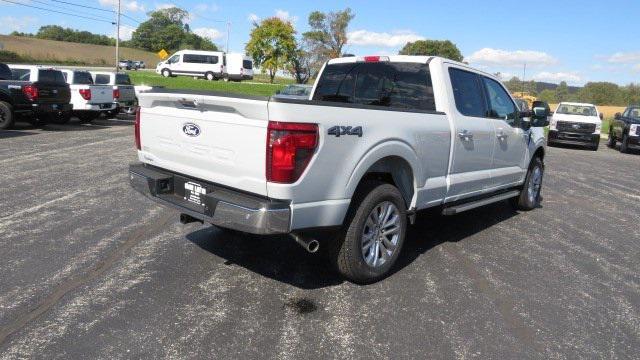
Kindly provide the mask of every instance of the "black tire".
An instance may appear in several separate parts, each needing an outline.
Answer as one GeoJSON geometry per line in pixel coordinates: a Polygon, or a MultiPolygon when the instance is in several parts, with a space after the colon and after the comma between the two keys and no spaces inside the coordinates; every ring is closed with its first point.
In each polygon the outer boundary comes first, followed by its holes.
{"type": "Polygon", "coordinates": [[[615,148],[617,142],[614,134],[613,131],[610,131],[609,136],[607,143],[607,146],[610,148],[615,148]]]}
{"type": "Polygon", "coordinates": [[[629,153],[629,145],[628,147],[629,139],[628,134],[624,134],[621,142],[620,151],[622,153],[629,153]]]}
{"type": "Polygon", "coordinates": [[[520,195],[511,199],[511,203],[514,208],[518,210],[527,211],[533,210],[540,205],[542,184],[544,172],[544,165],[540,157],[535,157],[530,164],[520,195]],[[533,191],[532,196],[530,196],[529,191],[532,182],[539,180],[534,180],[536,168],[540,169],[541,173],[540,174],[539,183],[536,190],[533,191]]]}
{"type": "Polygon", "coordinates": [[[599,142],[592,144],[592,147],[591,145],[590,150],[595,151],[597,151],[599,148],[599,142]]]}
{"type": "Polygon", "coordinates": [[[13,107],[8,103],[0,100],[0,130],[4,130],[11,129],[13,126],[15,121],[13,111],[13,107]]]}
{"type": "Polygon", "coordinates": [[[96,111],[84,111],[78,113],[77,116],[80,121],[80,123],[89,123],[95,120],[100,116],[100,112],[96,111]]]}
{"type": "MultiPolygon", "coordinates": [[[[354,197],[342,229],[339,233],[333,248],[334,252],[331,257],[339,273],[352,282],[362,284],[366,284],[378,281],[387,276],[395,263],[400,253],[405,239],[407,224],[406,205],[400,192],[395,186],[378,181],[367,181],[360,186],[354,197]],[[397,226],[398,228],[396,242],[391,254],[380,264],[374,267],[368,264],[363,253],[363,232],[367,229],[372,230],[370,226],[365,224],[374,211],[385,204],[394,204],[398,219],[397,226]]],[[[381,244],[379,240],[374,240],[375,234],[371,239],[370,250],[372,254],[375,247],[376,258],[389,246],[381,244]],[[380,243],[376,248],[375,241],[380,243]],[[378,249],[383,249],[379,253],[378,249]]]]}
{"type": "Polygon", "coordinates": [[[162,76],[167,77],[171,77],[172,75],[171,71],[169,69],[165,68],[161,71],[162,76]]]}

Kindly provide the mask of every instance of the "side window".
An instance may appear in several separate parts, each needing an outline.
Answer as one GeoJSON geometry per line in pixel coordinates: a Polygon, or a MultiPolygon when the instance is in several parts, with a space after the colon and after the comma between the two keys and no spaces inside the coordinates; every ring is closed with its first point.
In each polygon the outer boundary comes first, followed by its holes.
{"type": "Polygon", "coordinates": [[[630,117],[631,112],[631,108],[627,108],[624,112],[622,116],[625,117],[630,117]]]}
{"type": "Polygon", "coordinates": [[[180,55],[175,55],[171,57],[167,62],[169,64],[171,64],[179,62],[180,55]]]}
{"type": "Polygon", "coordinates": [[[486,77],[482,77],[488,99],[488,103],[490,108],[488,113],[489,117],[504,120],[512,126],[517,125],[518,119],[518,112],[516,107],[511,98],[501,84],[494,80],[486,77]]]}
{"type": "Polygon", "coordinates": [[[479,77],[474,73],[454,68],[450,68],[449,71],[456,107],[461,114],[472,117],[485,117],[487,112],[479,77]]]}
{"type": "Polygon", "coordinates": [[[12,80],[27,81],[31,80],[30,79],[31,71],[27,69],[11,69],[12,75],[12,80]]]}

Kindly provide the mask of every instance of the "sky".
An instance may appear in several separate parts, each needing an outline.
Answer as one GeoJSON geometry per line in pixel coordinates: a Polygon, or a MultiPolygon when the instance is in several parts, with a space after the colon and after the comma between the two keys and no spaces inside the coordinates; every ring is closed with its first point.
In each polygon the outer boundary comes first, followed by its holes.
{"type": "MultiPolygon", "coordinates": [[[[193,0],[183,1],[121,0],[124,15],[120,38],[128,39],[138,23],[134,20],[145,21],[148,12],[160,8],[175,5],[190,12],[189,24],[193,31],[209,38],[224,49],[226,45],[227,23],[230,23],[229,52],[242,52],[247,41],[254,21],[274,16],[291,21],[299,35],[308,30],[307,18],[310,12],[317,10],[326,12],[339,10],[350,7],[356,15],[348,30],[349,41],[344,51],[358,55],[395,54],[407,42],[421,39],[450,40],[456,44],[470,65],[493,73],[500,72],[505,80],[515,75],[522,78],[526,62],[526,79],[557,83],[564,80],[571,85],[581,85],[591,81],[609,81],[622,85],[640,81],[640,25],[637,20],[640,13],[640,0],[581,1],[573,0],[499,1],[495,0],[417,1],[340,1],[334,0],[312,1],[216,1],[193,0]]],[[[0,33],[5,34],[15,31],[36,32],[40,26],[53,24],[115,36],[115,27],[108,22],[115,17],[110,12],[78,7],[53,0],[15,0],[11,1],[74,14],[70,15],[57,14],[13,4],[0,0],[0,33]],[[87,16],[95,19],[84,19],[79,16],[87,16]]],[[[118,0],[64,0],[71,3],[82,4],[105,10],[113,9],[118,0]]]]}

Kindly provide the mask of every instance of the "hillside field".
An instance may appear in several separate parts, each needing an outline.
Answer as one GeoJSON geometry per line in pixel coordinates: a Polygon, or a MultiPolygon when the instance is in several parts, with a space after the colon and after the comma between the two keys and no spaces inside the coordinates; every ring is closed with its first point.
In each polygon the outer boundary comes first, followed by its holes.
{"type": "MultiPolygon", "coordinates": [[[[5,50],[11,51],[23,56],[41,60],[40,63],[80,62],[86,65],[103,66],[113,66],[115,61],[115,47],[109,46],[76,43],[48,40],[26,37],[0,35],[0,43],[3,44],[5,50]]],[[[154,68],[160,60],[156,54],[138,49],[124,48],[120,48],[121,59],[141,60],[145,62],[148,67],[154,68]]]]}

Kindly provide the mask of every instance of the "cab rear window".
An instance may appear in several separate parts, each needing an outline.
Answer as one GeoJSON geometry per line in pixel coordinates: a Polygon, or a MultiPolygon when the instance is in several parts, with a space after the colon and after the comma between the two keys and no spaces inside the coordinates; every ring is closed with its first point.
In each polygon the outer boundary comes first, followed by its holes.
{"type": "Polygon", "coordinates": [[[117,74],[116,77],[116,85],[131,85],[131,82],[129,76],[126,74],[117,74]]]}
{"type": "Polygon", "coordinates": [[[38,75],[38,82],[49,83],[63,84],[67,82],[66,81],[61,71],[55,70],[39,70],[38,75]]]}
{"type": "Polygon", "coordinates": [[[110,82],[110,75],[104,74],[96,74],[95,77],[95,84],[102,85],[108,85],[110,82]]]}
{"type": "Polygon", "coordinates": [[[396,63],[380,62],[378,63],[354,63],[332,64],[326,66],[322,74],[312,100],[338,102],[385,107],[398,109],[435,111],[435,102],[431,77],[427,64],[415,63],[396,63]]]}
{"type": "Polygon", "coordinates": [[[252,69],[253,67],[253,65],[252,61],[248,60],[243,60],[243,68],[246,69],[252,69]]]}
{"type": "Polygon", "coordinates": [[[74,77],[74,82],[75,84],[84,85],[91,85],[93,84],[93,80],[89,72],[75,72],[74,77]]]}

